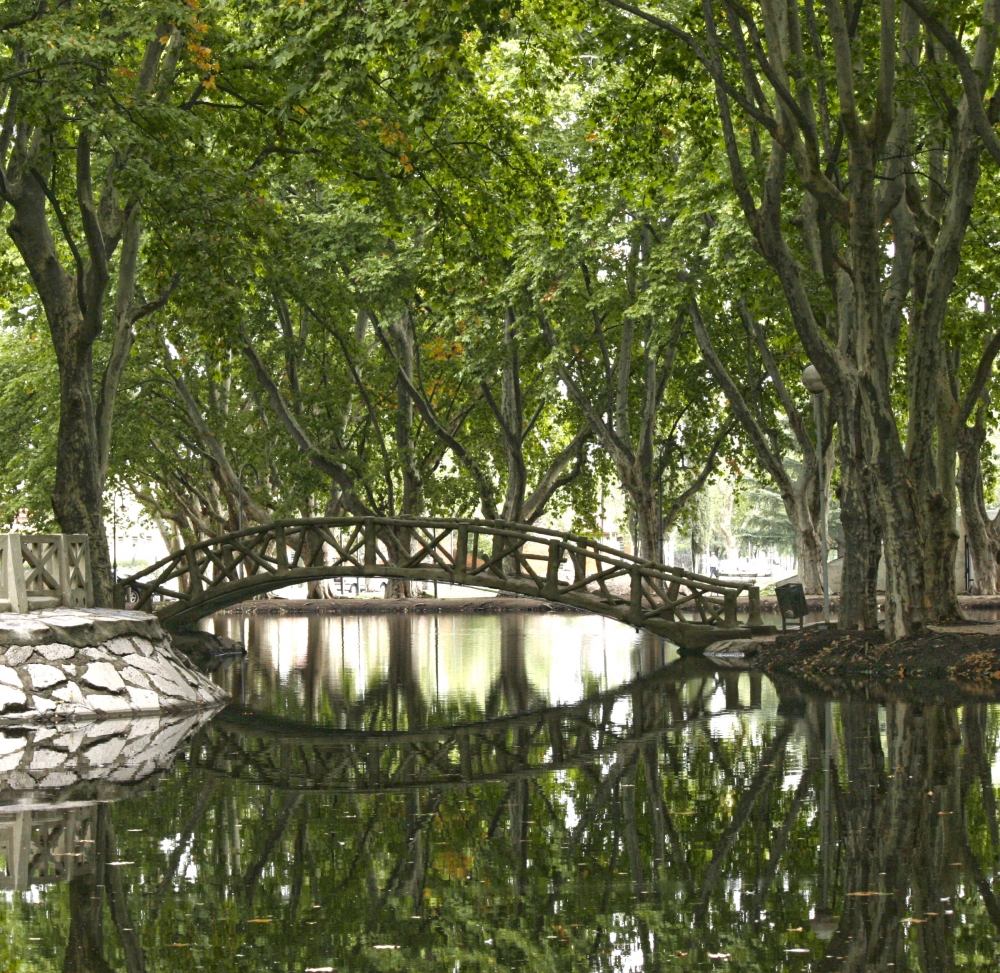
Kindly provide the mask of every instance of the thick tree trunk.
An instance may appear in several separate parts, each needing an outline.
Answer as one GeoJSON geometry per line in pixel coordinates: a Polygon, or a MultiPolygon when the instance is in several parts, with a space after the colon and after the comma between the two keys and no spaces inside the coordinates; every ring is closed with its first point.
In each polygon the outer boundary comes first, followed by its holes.
{"type": "Polygon", "coordinates": [[[93,591],[96,605],[109,606],[113,603],[107,538],[103,518],[103,499],[98,470],[99,452],[93,391],[93,344],[96,334],[93,324],[85,320],[78,306],[75,283],[58,261],[55,243],[45,218],[45,196],[39,187],[22,178],[23,191],[17,198],[15,217],[8,226],[8,233],[24,258],[46,313],[60,372],[60,419],[57,442],[56,478],[52,497],[53,510],[63,532],[89,535],[93,591]]]}
{"type": "Polygon", "coordinates": [[[842,572],[838,623],[841,628],[868,630],[878,628],[877,580],[882,551],[882,538],[875,501],[871,472],[865,461],[858,421],[859,413],[855,400],[836,399],[839,436],[838,449],[840,465],[839,497],[845,546],[842,572]]]}
{"type": "Polygon", "coordinates": [[[650,488],[630,491],[630,502],[635,519],[636,531],[635,529],[636,556],[651,561],[659,562],[661,557],[659,537],[659,514],[656,496],[650,488]]]}
{"type": "Polygon", "coordinates": [[[805,593],[814,595],[822,593],[822,555],[821,542],[811,523],[803,525],[797,520],[794,521],[797,565],[800,582],[803,586],[805,593]]]}
{"type": "Polygon", "coordinates": [[[52,499],[53,510],[63,532],[89,535],[92,580],[95,602],[99,607],[112,605],[111,568],[103,514],[103,499],[98,477],[97,463],[98,451],[95,433],[91,351],[89,347],[84,351],[75,348],[68,354],[60,356],[60,419],[57,442],[56,475],[52,499]]]}
{"type": "Polygon", "coordinates": [[[519,350],[514,329],[514,317],[512,309],[508,308],[504,316],[503,344],[505,353],[502,371],[500,414],[502,425],[502,435],[507,472],[507,486],[501,519],[512,521],[521,521],[527,485],[527,471],[523,453],[524,419],[523,403],[520,384],[519,350]]]}
{"type": "Polygon", "coordinates": [[[103,920],[105,881],[106,843],[105,834],[110,805],[100,803],[97,807],[96,827],[94,837],[95,869],[92,874],[76,877],[69,881],[69,902],[70,922],[63,968],[64,973],[114,973],[104,954],[104,933],[103,920]]]}
{"type": "Polygon", "coordinates": [[[985,441],[985,427],[981,412],[974,426],[961,428],[958,449],[959,460],[958,489],[971,561],[973,579],[970,594],[994,594],[998,592],[1000,548],[1000,525],[997,518],[989,519],[985,504],[981,460],[982,447],[985,441]]]}

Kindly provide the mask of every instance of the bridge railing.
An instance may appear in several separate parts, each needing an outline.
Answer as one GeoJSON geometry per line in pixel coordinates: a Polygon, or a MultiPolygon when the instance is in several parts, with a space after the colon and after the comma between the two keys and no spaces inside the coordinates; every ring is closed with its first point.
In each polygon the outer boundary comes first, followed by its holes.
{"type": "Polygon", "coordinates": [[[58,607],[93,607],[93,591],[90,565],[89,542],[87,535],[61,534],[49,535],[9,533],[0,535],[0,612],[23,612],[58,607]]]}
{"type": "Polygon", "coordinates": [[[644,560],[586,538],[554,530],[501,521],[370,517],[366,518],[323,518],[276,522],[206,540],[171,555],[122,583],[118,597],[125,603],[127,594],[135,596],[135,608],[150,608],[155,598],[172,602],[158,609],[164,617],[193,618],[208,612],[198,606],[220,605],[301,580],[343,576],[381,576],[491,588],[571,604],[653,630],[680,623],[737,628],[740,594],[747,593],[750,625],[761,625],[758,587],[743,581],[726,582],[644,560]]]}

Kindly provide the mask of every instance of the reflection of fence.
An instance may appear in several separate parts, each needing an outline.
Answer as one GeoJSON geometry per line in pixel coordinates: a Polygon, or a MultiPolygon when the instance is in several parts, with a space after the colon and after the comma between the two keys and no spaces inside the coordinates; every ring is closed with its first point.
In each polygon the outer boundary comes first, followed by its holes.
{"type": "MultiPolygon", "coordinates": [[[[370,732],[332,729],[244,711],[228,710],[206,725],[192,746],[190,762],[215,774],[283,789],[364,792],[399,791],[430,786],[458,786],[487,781],[510,781],[591,762],[601,754],[615,754],[657,734],[691,725],[708,715],[707,703],[719,687],[715,672],[695,679],[651,676],[574,705],[550,708],[463,725],[394,732],[370,732]]],[[[725,674],[730,681],[741,677],[725,674]]]]}
{"type": "Polygon", "coordinates": [[[33,885],[66,882],[76,877],[93,873],[95,858],[94,836],[98,804],[70,804],[66,805],[20,810],[8,807],[0,811],[0,890],[25,891],[33,885]]]}
{"type": "Polygon", "coordinates": [[[749,613],[746,626],[761,626],[758,587],[744,582],[723,582],[628,555],[586,538],[523,524],[494,521],[366,517],[362,518],[321,518],[273,523],[208,540],[179,551],[120,584],[117,598],[123,606],[133,594],[140,609],[151,605],[155,597],[165,601],[156,613],[169,626],[185,626],[224,607],[264,592],[298,583],[348,576],[385,577],[473,586],[535,597],[610,617],[696,649],[722,637],[748,631],[738,620],[740,593],[747,592],[749,613]]]}
{"type": "Polygon", "coordinates": [[[88,539],[86,535],[59,534],[55,535],[10,534],[0,534],[0,611],[24,612],[57,607],[88,607],[93,605],[93,596],[88,539]]]}

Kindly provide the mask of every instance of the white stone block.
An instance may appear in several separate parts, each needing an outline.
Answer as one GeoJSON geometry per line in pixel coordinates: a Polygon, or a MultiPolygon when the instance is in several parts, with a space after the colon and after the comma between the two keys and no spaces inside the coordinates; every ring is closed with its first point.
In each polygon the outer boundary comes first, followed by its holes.
{"type": "Polygon", "coordinates": [[[144,657],[140,655],[133,654],[124,658],[125,664],[139,669],[149,674],[161,674],[165,671],[165,667],[157,660],[144,657]]]}
{"type": "Polygon", "coordinates": [[[87,703],[97,711],[101,713],[116,714],[131,713],[132,709],[126,701],[118,697],[109,695],[88,695],[86,698],[87,703]]]}
{"type": "Polygon", "coordinates": [[[40,786],[46,788],[57,788],[69,786],[77,782],[79,778],[75,773],[67,772],[52,772],[39,782],[40,786]]]}
{"type": "Polygon", "coordinates": [[[8,648],[5,654],[5,660],[9,666],[20,666],[30,658],[34,650],[32,646],[13,646],[8,648]]]}
{"type": "Polygon", "coordinates": [[[100,721],[92,724],[87,728],[86,735],[87,739],[94,739],[127,733],[131,725],[131,719],[109,719],[100,721]]]}
{"type": "Polygon", "coordinates": [[[17,768],[20,764],[23,756],[23,752],[16,752],[4,756],[0,756],[0,773],[8,773],[17,768]]]}
{"type": "Polygon", "coordinates": [[[35,647],[35,651],[43,656],[49,662],[62,661],[73,658],[77,650],[73,647],[65,645],[55,644],[50,645],[44,645],[35,647]]]}
{"type": "Polygon", "coordinates": [[[57,707],[57,703],[38,695],[34,695],[32,698],[34,708],[42,715],[54,712],[57,707]]]}
{"type": "Polygon", "coordinates": [[[125,682],[143,689],[149,689],[150,684],[148,678],[144,672],[132,666],[125,666],[120,673],[125,682]]]}
{"type": "Polygon", "coordinates": [[[129,740],[133,740],[150,737],[159,730],[160,724],[160,720],[155,717],[143,717],[134,721],[131,725],[129,732],[129,740]]]}
{"type": "Polygon", "coordinates": [[[120,736],[114,736],[106,739],[88,748],[85,752],[90,767],[100,767],[112,764],[120,756],[125,744],[125,739],[120,736]]]}
{"type": "Polygon", "coordinates": [[[125,637],[115,637],[101,644],[101,648],[106,650],[118,656],[123,656],[134,653],[135,649],[131,640],[125,637]]]}
{"type": "Polygon", "coordinates": [[[130,703],[137,712],[157,712],[160,708],[160,699],[156,693],[149,690],[135,688],[127,685],[126,689],[130,703]]]}
{"type": "Polygon", "coordinates": [[[20,711],[26,708],[27,697],[24,692],[5,685],[0,685],[0,713],[5,713],[13,711],[20,711]]]}
{"type": "Polygon", "coordinates": [[[104,689],[110,692],[119,692],[125,688],[125,683],[113,665],[108,662],[96,662],[88,665],[81,678],[83,682],[97,689],[104,689]]]}
{"type": "Polygon", "coordinates": [[[26,745],[26,738],[22,736],[7,736],[0,733],[0,755],[6,755],[12,753],[23,751],[26,745]]]}
{"type": "MultiPolygon", "coordinates": [[[[63,750],[75,754],[82,746],[85,735],[85,731],[81,729],[61,733],[61,734],[51,740],[50,745],[53,748],[63,750]]],[[[81,703],[83,702],[81,695],[81,703]]]]}
{"type": "Polygon", "coordinates": [[[82,692],[77,684],[71,682],[61,686],[57,687],[51,690],[50,696],[55,699],[61,702],[81,704],[85,702],[82,692]]]}
{"type": "Polygon", "coordinates": [[[43,689],[58,685],[66,681],[67,677],[65,673],[54,666],[42,664],[30,664],[25,667],[31,680],[32,688],[36,690],[43,689]]]}
{"type": "Polygon", "coordinates": [[[24,688],[20,677],[15,669],[9,666],[4,665],[0,665],[0,684],[11,686],[17,689],[24,688]]]}
{"type": "Polygon", "coordinates": [[[165,673],[164,675],[152,675],[151,678],[154,687],[164,694],[184,700],[197,701],[197,697],[192,689],[179,679],[165,673]]]}
{"type": "Polygon", "coordinates": [[[9,773],[6,780],[6,785],[13,790],[24,790],[33,788],[36,785],[34,779],[24,771],[22,770],[9,773]]]}
{"type": "Polygon", "coordinates": [[[50,770],[63,765],[67,758],[67,754],[59,751],[48,749],[39,749],[34,751],[29,767],[30,771],[50,770]]]}

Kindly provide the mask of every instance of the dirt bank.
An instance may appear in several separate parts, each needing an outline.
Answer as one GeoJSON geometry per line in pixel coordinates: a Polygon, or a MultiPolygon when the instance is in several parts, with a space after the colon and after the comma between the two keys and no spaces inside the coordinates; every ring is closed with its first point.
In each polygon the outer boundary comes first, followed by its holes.
{"type": "Polygon", "coordinates": [[[885,643],[881,631],[868,633],[814,630],[777,636],[773,641],[763,643],[752,661],[753,667],[769,674],[794,676],[816,684],[847,681],[856,686],[868,680],[899,684],[930,680],[950,680],[962,684],[969,691],[991,695],[1000,692],[1000,625],[964,625],[951,630],[941,627],[891,643],[885,643]]]}

